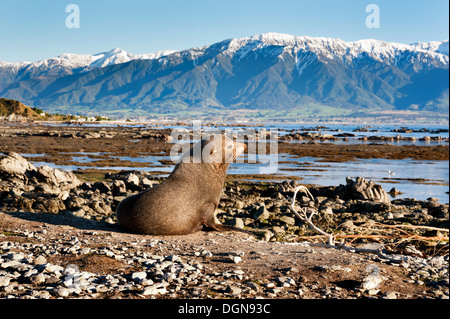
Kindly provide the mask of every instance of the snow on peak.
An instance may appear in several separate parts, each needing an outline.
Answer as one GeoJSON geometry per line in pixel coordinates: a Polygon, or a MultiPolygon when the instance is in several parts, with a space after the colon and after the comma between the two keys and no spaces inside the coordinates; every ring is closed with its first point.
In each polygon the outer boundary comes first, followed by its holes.
{"type": "Polygon", "coordinates": [[[92,56],[93,60],[88,66],[92,68],[99,67],[104,67],[110,65],[129,62],[135,58],[133,55],[119,48],[116,48],[109,51],[96,54],[92,56]]]}
{"type": "Polygon", "coordinates": [[[173,50],[163,50],[159,51],[147,54],[139,54],[134,56],[138,59],[150,59],[148,60],[158,59],[165,56],[172,54],[179,51],[173,50]]]}
{"type": "Polygon", "coordinates": [[[279,55],[282,59],[282,53],[288,52],[295,57],[296,63],[298,62],[298,55],[307,52],[313,53],[320,59],[336,59],[344,62],[351,63],[356,59],[368,56],[375,60],[384,62],[390,64],[396,64],[402,55],[414,53],[416,61],[423,59],[431,58],[435,59],[441,63],[448,65],[448,40],[441,42],[411,45],[372,39],[364,39],[352,42],[344,41],[340,39],[321,37],[299,36],[277,33],[266,33],[238,39],[233,39],[229,40],[229,46],[225,52],[229,54],[237,54],[238,58],[243,58],[250,52],[263,49],[270,46],[278,46],[284,49],[280,51],[271,50],[271,52],[279,55]]]}
{"type": "Polygon", "coordinates": [[[422,42],[418,42],[411,44],[411,46],[424,50],[431,51],[447,55],[448,57],[449,53],[449,41],[448,39],[444,41],[438,41],[422,42]]]}

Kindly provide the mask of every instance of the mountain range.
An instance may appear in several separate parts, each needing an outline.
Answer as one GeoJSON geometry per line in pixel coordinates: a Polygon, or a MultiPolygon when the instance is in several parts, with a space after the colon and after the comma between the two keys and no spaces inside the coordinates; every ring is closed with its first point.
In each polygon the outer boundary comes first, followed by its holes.
{"type": "Polygon", "coordinates": [[[70,110],[75,113],[80,109],[109,113],[124,112],[144,114],[148,112],[166,113],[199,108],[229,110],[302,110],[314,105],[322,105],[338,110],[368,111],[387,110],[413,110],[437,112],[447,114],[449,110],[449,41],[403,44],[370,39],[351,42],[330,38],[301,36],[273,33],[267,33],[244,38],[225,40],[211,45],[179,51],[162,51],[150,54],[134,55],[120,49],[93,55],[64,54],[58,57],[32,62],[9,63],[0,61],[0,97],[19,100],[28,105],[48,110],[70,110]]]}

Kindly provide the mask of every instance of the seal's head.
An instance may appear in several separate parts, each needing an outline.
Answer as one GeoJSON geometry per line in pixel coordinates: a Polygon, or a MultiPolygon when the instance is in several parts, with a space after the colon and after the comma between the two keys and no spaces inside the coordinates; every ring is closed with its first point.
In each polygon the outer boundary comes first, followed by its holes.
{"type": "Polygon", "coordinates": [[[226,170],[232,161],[246,149],[245,143],[236,142],[224,135],[214,134],[205,139],[203,139],[194,145],[189,151],[182,155],[179,161],[181,163],[196,163],[213,164],[221,168],[226,170]]]}

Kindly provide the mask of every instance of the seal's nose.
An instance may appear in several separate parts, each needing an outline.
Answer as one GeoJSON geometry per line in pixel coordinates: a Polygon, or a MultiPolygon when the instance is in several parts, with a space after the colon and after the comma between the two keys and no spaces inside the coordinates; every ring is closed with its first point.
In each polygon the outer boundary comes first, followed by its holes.
{"type": "Polygon", "coordinates": [[[246,148],[247,148],[245,144],[244,143],[236,142],[236,156],[235,154],[236,158],[239,154],[243,153],[246,148]]]}

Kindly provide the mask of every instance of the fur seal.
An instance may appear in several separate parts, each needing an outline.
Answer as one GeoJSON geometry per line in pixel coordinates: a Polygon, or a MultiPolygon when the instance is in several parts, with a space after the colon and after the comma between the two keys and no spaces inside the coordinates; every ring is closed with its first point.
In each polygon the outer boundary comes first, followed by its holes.
{"type": "Polygon", "coordinates": [[[214,230],[221,231],[233,230],[253,234],[247,231],[236,227],[221,224],[215,217],[215,211],[218,205],[225,181],[226,171],[231,162],[246,149],[245,144],[237,142],[223,135],[216,134],[205,140],[201,140],[192,147],[189,151],[182,155],[168,178],[161,183],[146,191],[127,197],[117,206],[116,213],[119,223],[126,230],[135,233],[155,235],[181,235],[193,233],[201,229],[205,226],[214,230]]]}

